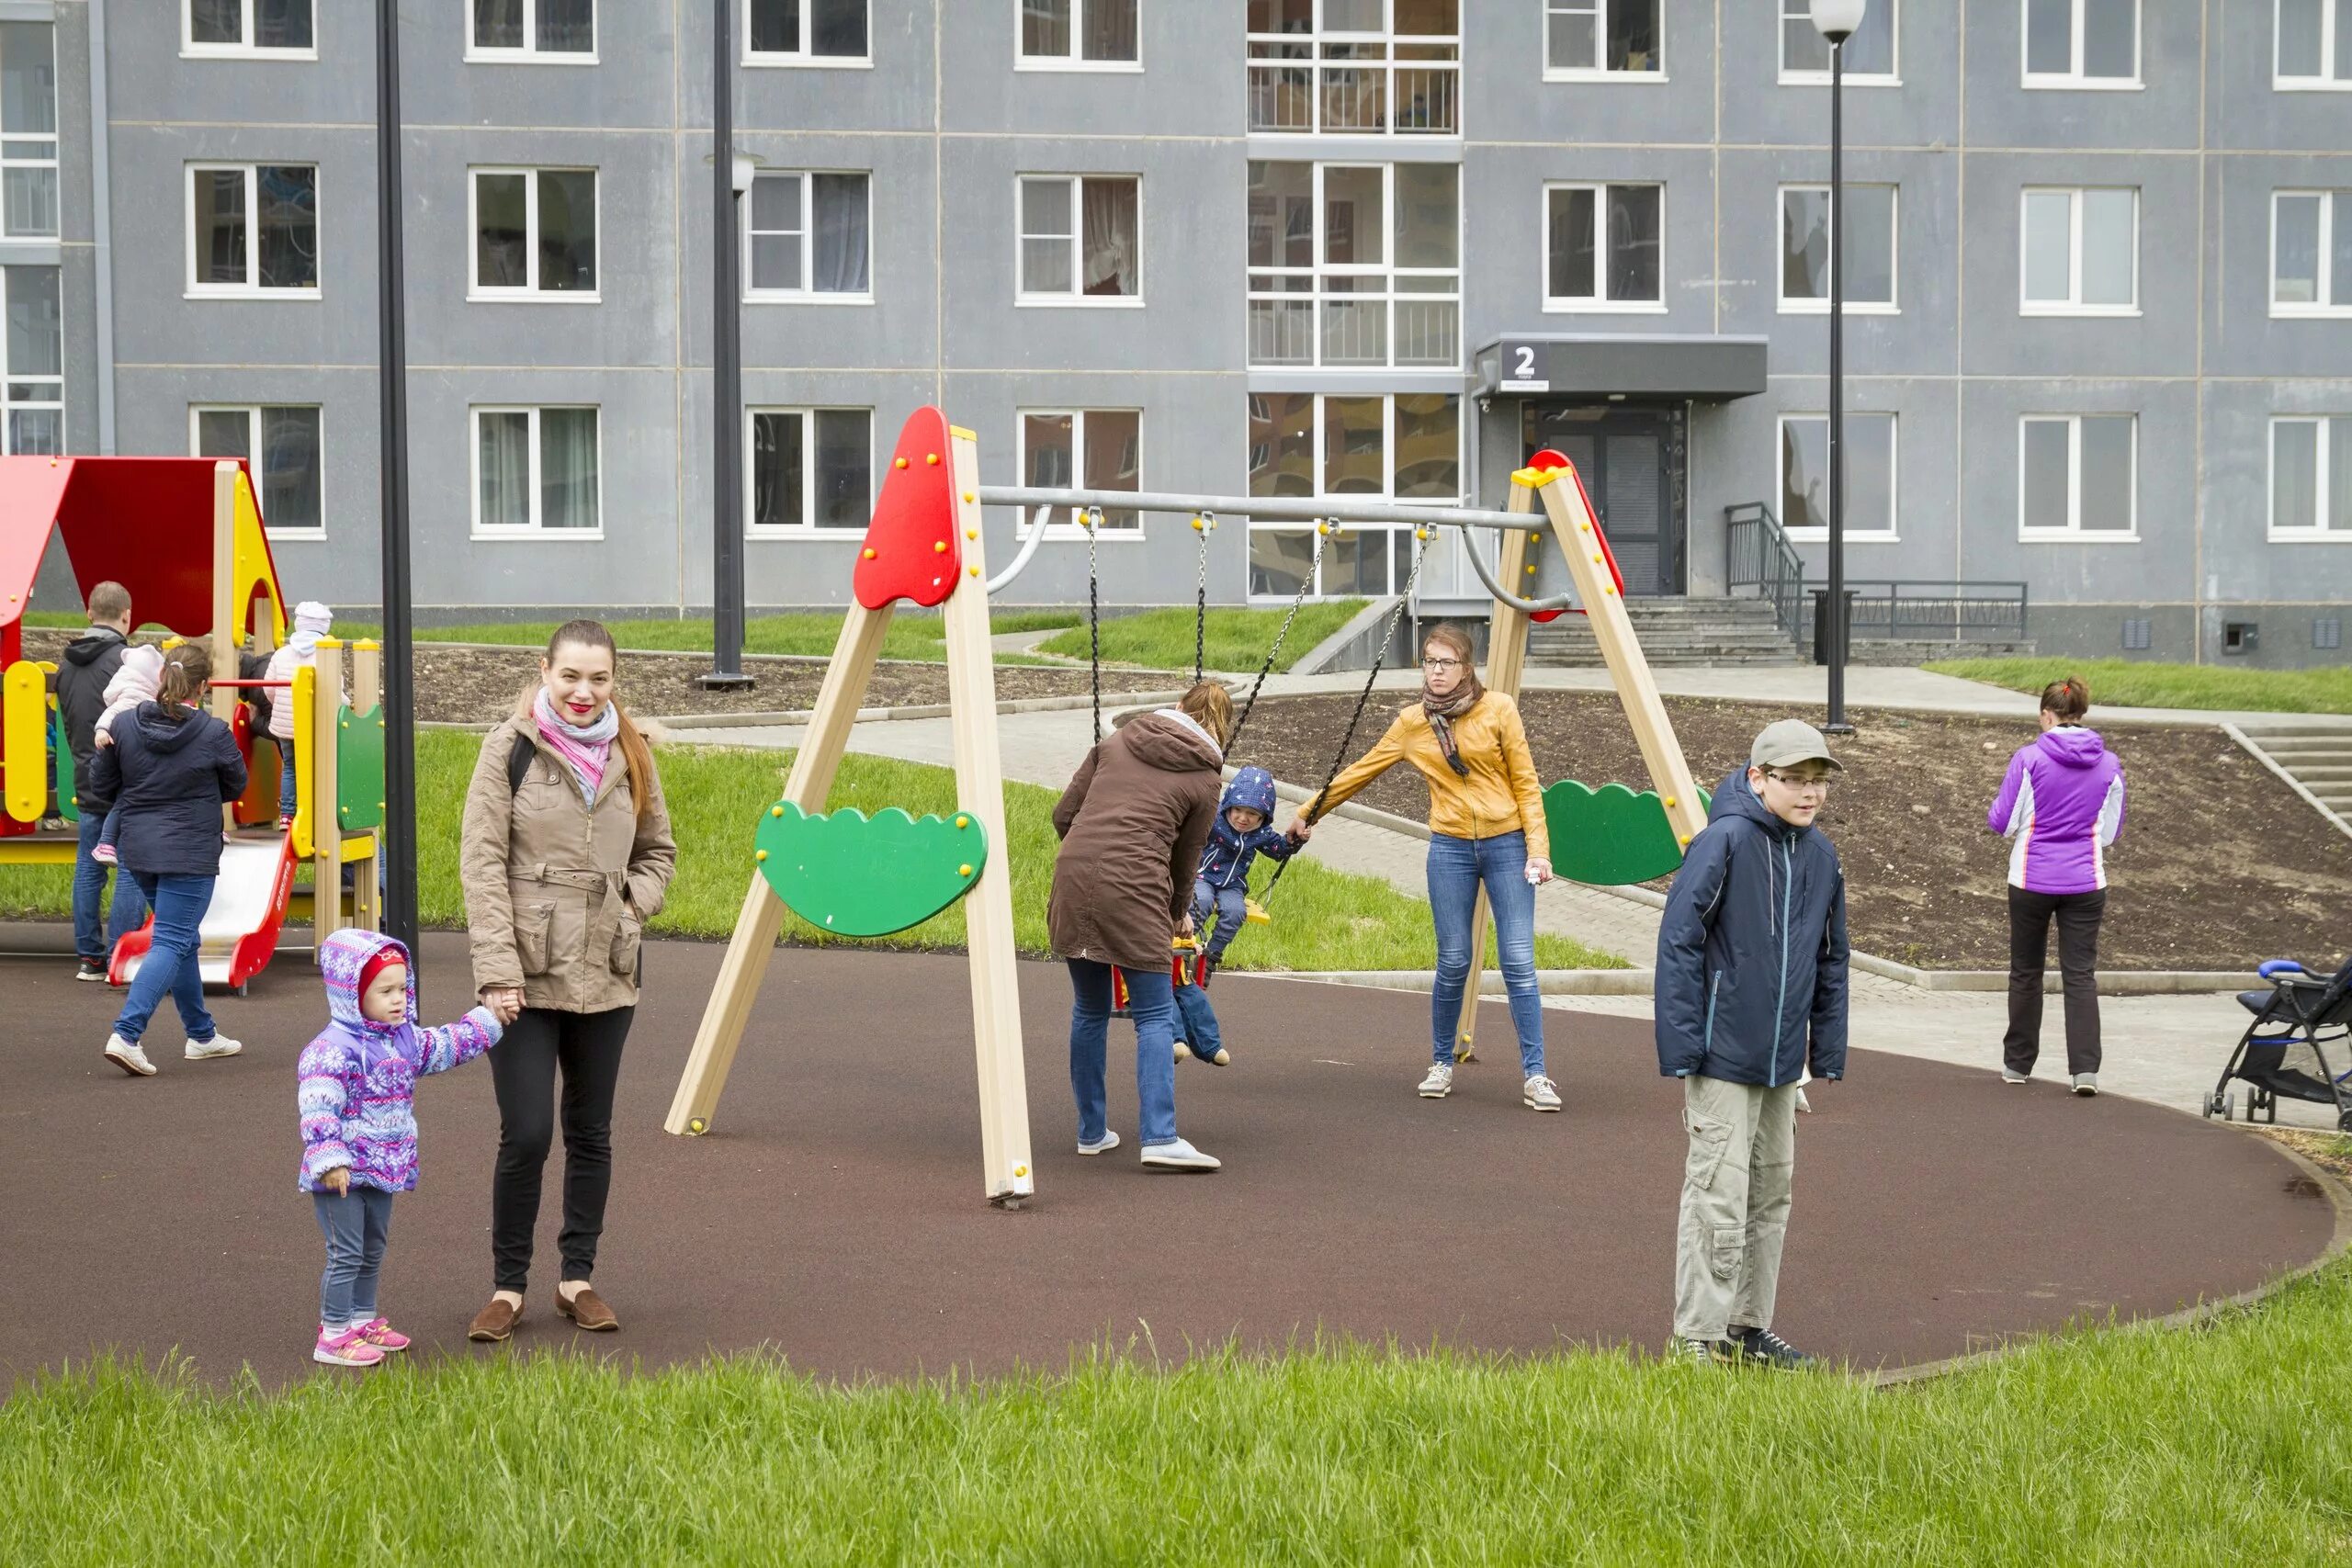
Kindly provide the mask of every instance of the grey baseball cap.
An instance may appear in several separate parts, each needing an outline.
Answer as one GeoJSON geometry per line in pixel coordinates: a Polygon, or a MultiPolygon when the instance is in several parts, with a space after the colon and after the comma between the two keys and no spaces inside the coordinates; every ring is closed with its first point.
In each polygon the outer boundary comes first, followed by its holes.
{"type": "Polygon", "coordinates": [[[1768,767],[1788,767],[1808,761],[1819,761],[1833,769],[1842,770],[1842,765],[1831,754],[1822,733],[1812,726],[1797,719],[1785,719],[1770,724],[1756,738],[1751,749],[1750,765],[1768,767]]]}

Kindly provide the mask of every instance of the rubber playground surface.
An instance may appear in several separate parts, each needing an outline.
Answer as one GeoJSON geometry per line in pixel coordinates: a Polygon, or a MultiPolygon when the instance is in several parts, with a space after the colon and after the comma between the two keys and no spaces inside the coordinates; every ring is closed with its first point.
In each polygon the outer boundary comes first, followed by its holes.
{"type": "MultiPolygon", "coordinates": [[[[778,953],[711,1134],[682,1140],[660,1130],[721,949],[652,943],[616,1122],[616,1178],[596,1282],[623,1321],[619,1335],[582,1337],[552,1314],[559,1169],[551,1161],[534,1285],[514,1350],[576,1348],[657,1365],[762,1346],[830,1378],[1059,1368],[1102,1344],[1169,1359],[1216,1343],[1272,1349],[1325,1336],[1538,1354],[1572,1343],[1661,1345],[1669,1325],[1674,1213],[1683,1156],[1677,1087],[1657,1077],[1646,1022],[1547,1012],[1552,1066],[1569,1108],[1557,1116],[1522,1110],[1503,1009],[1483,1015],[1484,1055],[1442,1103],[1410,1092],[1427,1060],[1425,997],[1228,975],[1215,989],[1236,1065],[1178,1068],[1180,1129],[1227,1164],[1216,1176],[1145,1175],[1136,1162],[1130,1030],[1112,1024],[1111,1120],[1129,1144],[1104,1158],[1076,1156],[1064,1044],[1069,990],[1057,968],[1021,966],[1038,1198],[1019,1213],[983,1201],[963,959],[799,949],[778,953]]],[[[1800,1122],[1795,1208],[1777,1328],[1799,1346],[1871,1367],[1929,1361],[2078,1319],[2154,1315],[2254,1287],[2325,1250],[2335,1223],[2325,1194],[2264,1141],[2146,1104],[2006,1086],[1982,1072],[1863,1051],[1800,1122]]],[[[293,1061],[324,1015],[308,964],[287,953],[243,998],[216,998],[222,1030],[247,1043],[238,1059],[187,1064],[168,1007],[147,1040],[162,1075],[129,1080],[98,1055],[119,994],[74,982],[67,961],[0,960],[6,1014],[0,1085],[0,1380],[112,1348],[156,1359],[176,1348],[216,1384],[249,1365],[266,1386],[308,1376],[322,1244],[298,1191],[293,1061]]],[[[497,1129],[489,1071],[479,1062],[421,1086],[423,1185],[396,1206],[382,1305],[424,1353],[481,1356],[463,1330],[489,1292],[488,1187],[497,1129]]],[[[457,1010],[467,974],[462,937],[424,940],[424,1014],[438,1022],[457,1010]]]]}

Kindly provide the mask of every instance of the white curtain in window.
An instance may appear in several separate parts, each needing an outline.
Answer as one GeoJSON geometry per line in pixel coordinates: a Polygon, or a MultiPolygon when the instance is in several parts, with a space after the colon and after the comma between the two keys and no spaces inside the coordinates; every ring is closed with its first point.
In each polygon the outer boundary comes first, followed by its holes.
{"type": "Polygon", "coordinates": [[[314,407],[263,407],[259,418],[262,451],[263,515],[268,527],[281,529],[314,529],[321,528],[320,410],[314,407]]]}
{"type": "Polygon", "coordinates": [[[592,530],[599,526],[598,500],[597,413],[594,408],[564,408],[541,411],[541,522],[544,528],[592,530]]]}
{"type": "Polygon", "coordinates": [[[1139,293],[1136,182],[1124,179],[1088,179],[1082,182],[1082,215],[1084,243],[1084,275],[1082,291],[1090,296],[1134,296],[1139,293]]]}
{"type": "Polygon", "coordinates": [[[474,43],[477,48],[519,50],[526,45],[524,9],[525,0],[472,0],[474,16],[474,43]]]}
{"type": "Polygon", "coordinates": [[[812,176],[814,237],[812,289],[824,293],[863,294],[868,291],[868,177],[862,174],[820,174],[812,176]]]}
{"type": "Polygon", "coordinates": [[[477,471],[479,525],[483,528],[522,528],[531,525],[530,487],[529,416],[526,411],[484,411],[478,415],[477,471]]]}

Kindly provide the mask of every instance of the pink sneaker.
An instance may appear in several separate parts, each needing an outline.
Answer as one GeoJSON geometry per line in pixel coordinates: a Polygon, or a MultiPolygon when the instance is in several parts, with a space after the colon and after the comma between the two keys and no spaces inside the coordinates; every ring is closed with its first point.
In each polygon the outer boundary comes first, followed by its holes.
{"type": "Polygon", "coordinates": [[[277,818],[277,831],[280,833],[287,833],[291,831],[295,818],[290,815],[282,815],[277,818]]]}
{"type": "Polygon", "coordinates": [[[406,1350],[412,1342],[410,1337],[391,1328],[387,1319],[379,1316],[356,1325],[356,1331],[366,1342],[387,1353],[395,1353],[406,1350]]]}
{"type": "Polygon", "coordinates": [[[117,863],[117,854],[115,846],[102,842],[92,849],[92,859],[98,863],[111,865],[117,863]]]}
{"type": "Polygon", "coordinates": [[[353,1328],[333,1333],[322,1325],[313,1351],[313,1361],[331,1365],[362,1368],[374,1366],[384,1359],[385,1351],[366,1339],[361,1329],[353,1328]]]}

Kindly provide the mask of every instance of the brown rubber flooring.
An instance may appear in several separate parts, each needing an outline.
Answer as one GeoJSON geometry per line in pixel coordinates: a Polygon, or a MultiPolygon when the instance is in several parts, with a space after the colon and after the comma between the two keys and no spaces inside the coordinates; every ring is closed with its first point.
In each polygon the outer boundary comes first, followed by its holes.
{"type": "MultiPolygon", "coordinates": [[[[673,942],[649,949],[648,982],[616,1113],[616,1176],[597,1284],[623,1320],[619,1335],[583,1337],[553,1314],[555,1168],[519,1348],[575,1346],[660,1364],[763,1345],[827,1377],[1058,1366],[1101,1343],[1172,1356],[1217,1341],[1276,1348],[1322,1333],[1503,1351],[1662,1340],[1668,1327],[1675,1207],[1683,1152],[1676,1087],[1657,1076],[1645,1022],[1547,1013],[1552,1064],[1569,1109],[1545,1117],[1522,1110],[1501,1008],[1481,1019],[1488,1054],[1442,1103],[1411,1093],[1426,1061],[1424,998],[1228,976],[1216,991],[1237,1064],[1178,1069],[1180,1129],[1227,1164],[1216,1176],[1145,1175],[1136,1163],[1127,1026],[1113,1023],[1112,1121],[1130,1145],[1103,1158],[1076,1156],[1063,1045],[1068,988],[1053,967],[1022,968],[1038,1200],[1014,1213],[982,1201],[964,960],[871,953],[780,953],[711,1135],[673,1139],[659,1129],[721,950],[673,942]]],[[[1797,1345],[1872,1367],[1935,1359],[2083,1316],[2148,1315],[2250,1288],[2323,1252],[2335,1224],[2326,1196],[2264,1142],[2145,1104],[2000,1084],[1984,1072],[1863,1052],[1800,1122],[1796,1201],[1777,1327],[1797,1345]]],[[[98,1055],[116,1001],[56,959],[0,961],[0,1382],[109,1346],[155,1358],[176,1347],[217,1382],[248,1363],[267,1385],[307,1375],[322,1244],[295,1178],[294,1058],[324,1016],[320,989],[292,954],[216,1013],[247,1050],[232,1061],[187,1064],[168,1007],[148,1035],[160,1077],[130,1080],[98,1055]]],[[[488,1068],[479,1062],[423,1085],[423,1185],[397,1203],[381,1303],[421,1349],[474,1355],[462,1332],[489,1291],[488,1190],[497,1125],[488,1068]]],[[[425,939],[426,1014],[447,1017],[466,979],[461,938],[425,939]]]]}

